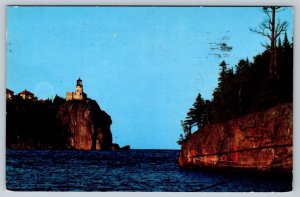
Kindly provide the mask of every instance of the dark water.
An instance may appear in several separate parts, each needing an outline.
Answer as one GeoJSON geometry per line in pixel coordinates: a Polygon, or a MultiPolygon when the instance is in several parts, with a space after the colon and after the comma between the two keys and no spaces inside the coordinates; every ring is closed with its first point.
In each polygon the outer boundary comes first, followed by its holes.
{"type": "Polygon", "coordinates": [[[233,174],[221,172],[191,171],[178,168],[177,162],[179,151],[171,150],[142,150],[120,151],[77,151],[29,150],[7,150],[7,189],[15,191],[118,191],[157,191],[178,192],[203,191],[207,192],[212,191],[237,191],[241,192],[250,191],[288,191],[292,189],[292,177],[276,177],[244,175],[240,173],[233,174]]]}

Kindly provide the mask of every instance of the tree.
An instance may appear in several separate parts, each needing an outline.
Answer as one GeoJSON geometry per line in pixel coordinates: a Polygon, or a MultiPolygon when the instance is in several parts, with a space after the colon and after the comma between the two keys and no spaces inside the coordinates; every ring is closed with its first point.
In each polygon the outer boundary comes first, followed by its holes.
{"type": "Polygon", "coordinates": [[[279,36],[284,32],[285,32],[288,24],[286,21],[282,22],[280,22],[279,18],[276,24],[276,13],[282,10],[281,7],[272,6],[270,7],[263,7],[263,12],[267,15],[267,19],[266,19],[261,23],[259,25],[259,29],[252,29],[251,27],[250,31],[260,34],[268,38],[271,44],[267,44],[263,45],[265,48],[270,50],[270,58],[269,73],[269,77],[270,79],[277,78],[277,74],[276,47],[276,41],[279,36]]]}
{"type": "Polygon", "coordinates": [[[215,111],[214,115],[214,119],[219,121],[220,120],[224,120],[228,114],[230,110],[231,110],[229,105],[232,105],[231,100],[233,88],[234,80],[234,76],[233,69],[229,68],[228,70],[226,62],[222,61],[219,66],[220,67],[220,71],[218,81],[218,85],[216,89],[214,90],[213,95],[213,107],[215,111]]]}
{"type": "Polygon", "coordinates": [[[222,61],[219,66],[220,66],[220,71],[218,80],[219,82],[218,84],[221,89],[223,89],[224,83],[226,79],[227,71],[227,65],[225,61],[222,61]]]}
{"type": "Polygon", "coordinates": [[[61,104],[65,102],[65,99],[57,95],[55,95],[55,99],[54,97],[53,102],[56,108],[57,107],[58,108],[61,104]]]}
{"type": "Polygon", "coordinates": [[[277,49],[280,50],[282,49],[282,43],[280,37],[278,39],[277,45],[277,49]]]}
{"type": "Polygon", "coordinates": [[[208,125],[209,125],[212,119],[213,115],[213,109],[212,102],[210,100],[206,100],[204,104],[204,108],[203,115],[204,113],[203,122],[203,126],[208,125]]]}
{"type": "Polygon", "coordinates": [[[252,88],[254,84],[249,81],[251,73],[252,73],[252,69],[250,65],[249,59],[248,58],[245,60],[241,59],[236,67],[236,72],[237,88],[237,92],[238,100],[237,98],[238,104],[238,113],[241,114],[244,110],[251,102],[251,95],[248,94],[251,92],[251,86],[252,88]]]}
{"type": "Polygon", "coordinates": [[[282,48],[277,50],[279,51],[278,55],[278,66],[280,77],[279,75],[280,86],[278,91],[279,91],[284,101],[292,101],[293,89],[293,47],[292,42],[289,41],[286,33],[285,33],[282,44],[282,48]]]}
{"type": "Polygon", "coordinates": [[[287,33],[285,32],[283,44],[283,47],[285,51],[289,50],[291,47],[291,45],[288,40],[287,33]]]}
{"type": "Polygon", "coordinates": [[[187,139],[191,134],[191,128],[190,128],[188,123],[185,121],[181,121],[181,125],[183,129],[185,135],[185,139],[187,139]]]}
{"type": "Polygon", "coordinates": [[[183,135],[181,134],[180,134],[180,137],[178,141],[177,142],[179,145],[183,143],[182,142],[184,141],[183,135]]]}
{"type": "Polygon", "coordinates": [[[180,135],[180,139],[176,143],[180,144],[191,135],[191,131],[192,127],[196,126],[197,124],[198,130],[203,127],[209,123],[212,117],[212,105],[210,101],[208,100],[205,101],[202,97],[200,93],[197,96],[192,108],[190,108],[188,113],[186,119],[181,121],[181,125],[184,132],[184,138],[182,134],[180,135]]]}
{"type": "Polygon", "coordinates": [[[198,129],[199,129],[205,125],[205,102],[200,93],[199,93],[196,98],[196,100],[194,103],[192,108],[190,108],[189,113],[188,111],[186,120],[190,125],[190,127],[197,125],[198,129]]]}

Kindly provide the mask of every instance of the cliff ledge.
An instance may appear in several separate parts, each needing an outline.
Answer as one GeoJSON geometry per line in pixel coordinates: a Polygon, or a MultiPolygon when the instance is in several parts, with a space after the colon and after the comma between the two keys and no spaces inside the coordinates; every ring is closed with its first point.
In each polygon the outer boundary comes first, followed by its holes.
{"type": "Polygon", "coordinates": [[[92,100],[84,100],[80,101],[68,101],[64,103],[59,107],[57,115],[57,119],[61,127],[61,131],[65,141],[65,146],[68,148],[80,150],[106,150],[111,148],[112,144],[112,135],[110,130],[110,126],[112,122],[111,118],[106,112],[101,110],[96,101],[92,100]]]}
{"type": "Polygon", "coordinates": [[[194,133],[182,144],[181,150],[178,162],[180,167],[197,168],[237,169],[261,171],[276,171],[291,172],[293,167],[293,104],[283,104],[271,108],[266,111],[249,114],[242,117],[221,123],[209,125],[194,133]]]}

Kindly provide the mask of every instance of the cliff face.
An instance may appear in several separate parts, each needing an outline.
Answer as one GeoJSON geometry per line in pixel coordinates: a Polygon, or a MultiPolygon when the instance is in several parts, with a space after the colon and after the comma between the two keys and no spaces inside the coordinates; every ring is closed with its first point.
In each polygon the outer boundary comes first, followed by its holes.
{"type": "Polygon", "coordinates": [[[244,169],[264,171],[283,171],[292,172],[292,146],[293,142],[292,138],[293,128],[293,110],[292,104],[284,104],[272,108],[266,111],[247,115],[243,117],[231,120],[223,123],[210,125],[192,134],[182,145],[179,160],[180,167],[197,168],[223,168],[244,169]]]}
{"type": "Polygon", "coordinates": [[[85,100],[83,101],[69,101],[64,103],[59,107],[57,115],[57,119],[58,123],[61,127],[62,138],[64,139],[65,143],[64,143],[67,148],[75,149],[80,150],[101,150],[110,149],[112,145],[112,135],[110,130],[110,126],[112,122],[110,116],[106,112],[102,111],[96,102],[92,100],[85,100]]]}

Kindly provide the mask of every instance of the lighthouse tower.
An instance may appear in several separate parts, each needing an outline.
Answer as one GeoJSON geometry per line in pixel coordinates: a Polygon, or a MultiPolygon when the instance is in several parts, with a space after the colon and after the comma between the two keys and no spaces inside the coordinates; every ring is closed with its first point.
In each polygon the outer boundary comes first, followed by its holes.
{"type": "Polygon", "coordinates": [[[78,80],[77,79],[76,89],[74,93],[73,98],[75,100],[82,100],[83,98],[83,90],[82,79],[81,81],[80,76],[78,80]]]}
{"type": "Polygon", "coordinates": [[[75,92],[67,92],[66,98],[67,102],[69,100],[83,100],[87,98],[87,95],[83,92],[83,88],[82,81],[79,76],[79,79],[77,81],[75,92]]]}

